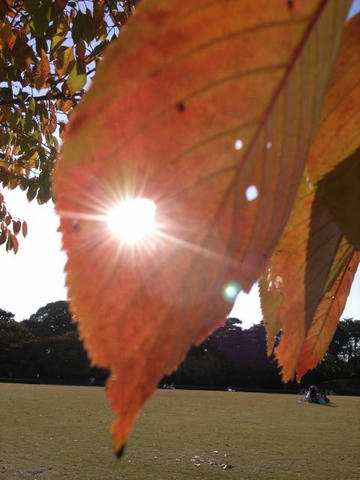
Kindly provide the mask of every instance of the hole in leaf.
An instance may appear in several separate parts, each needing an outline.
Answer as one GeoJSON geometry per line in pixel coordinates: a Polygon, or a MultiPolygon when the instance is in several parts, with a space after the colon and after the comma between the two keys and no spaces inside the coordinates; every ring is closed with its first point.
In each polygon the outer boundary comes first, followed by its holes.
{"type": "Polygon", "coordinates": [[[79,223],[77,219],[73,219],[72,224],[72,228],[74,232],[79,231],[79,223]]]}

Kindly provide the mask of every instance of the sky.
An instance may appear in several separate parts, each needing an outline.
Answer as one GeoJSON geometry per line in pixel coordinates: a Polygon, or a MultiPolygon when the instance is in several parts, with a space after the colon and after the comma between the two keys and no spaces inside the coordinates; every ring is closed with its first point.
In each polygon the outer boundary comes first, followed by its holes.
{"type": "Polygon", "coordinates": [[[360,0],[354,0],[352,4],[351,9],[348,16],[349,18],[356,14],[356,13],[360,11],[360,0]]]}
{"type": "MultiPolygon", "coordinates": [[[[19,190],[9,191],[5,190],[5,198],[7,207],[13,216],[27,221],[29,232],[26,239],[20,238],[20,247],[17,255],[5,252],[5,248],[0,247],[1,282],[0,287],[0,308],[13,312],[16,320],[20,321],[27,318],[47,303],[67,298],[64,270],[66,259],[65,253],[61,251],[61,235],[57,231],[59,223],[52,202],[40,206],[34,201],[30,203],[26,201],[26,195],[19,190]]],[[[249,294],[241,293],[238,297],[231,315],[242,319],[244,329],[260,322],[262,318],[257,285],[254,285],[249,294]]],[[[360,319],[360,269],[358,269],[342,318],[355,318],[360,319]]],[[[360,0],[356,0],[352,6],[351,15],[360,10],[360,0]]]]}

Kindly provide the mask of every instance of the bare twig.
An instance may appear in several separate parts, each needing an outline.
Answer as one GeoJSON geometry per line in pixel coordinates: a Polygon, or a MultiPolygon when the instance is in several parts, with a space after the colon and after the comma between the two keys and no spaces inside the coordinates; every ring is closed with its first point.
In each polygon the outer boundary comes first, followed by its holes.
{"type": "MultiPolygon", "coordinates": [[[[17,134],[27,138],[32,138],[31,135],[27,134],[26,133],[16,129],[1,121],[0,122],[0,126],[1,126],[16,133],[17,134]]],[[[50,147],[46,144],[40,141],[37,141],[37,143],[47,149],[49,153],[56,153],[56,149],[54,147],[50,147]]]]}
{"type": "Polygon", "coordinates": [[[110,5],[108,0],[105,0],[105,3],[108,9],[113,22],[115,27],[116,26],[119,30],[121,25],[119,25],[112,11],[112,9],[111,5],[110,5]]]}
{"type": "MultiPolygon", "coordinates": [[[[31,97],[29,97],[29,101],[32,97],[35,101],[49,100],[66,99],[71,100],[76,98],[74,97],[80,96],[80,97],[85,93],[84,90],[78,92],[71,96],[65,94],[61,92],[54,94],[51,95],[47,94],[34,97],[35,96],[31,97]]],[[[23,103],[27,100],[17,99],[19,98],[15,98],[11,100],[0,100],[0,106],[7,105],[12,105],[22,103],[23,103]]]]}

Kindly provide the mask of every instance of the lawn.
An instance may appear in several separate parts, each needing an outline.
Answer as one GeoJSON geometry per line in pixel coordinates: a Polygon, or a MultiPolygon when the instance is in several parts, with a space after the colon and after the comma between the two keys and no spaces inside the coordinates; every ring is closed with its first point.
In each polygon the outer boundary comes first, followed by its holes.
{"type": "Polygon", "coordinates": [[[120,462],[114,457],[108,432],[112,416],[102,388],[31,385],[0,384],[0,480],[20,479],[119,480],[173,480],[214,479],[235,480],[253,479],[270,480],[295,479],[358,480],[360,476],[360,397],[332,397],[332,405],[324,406],[300,403],[298,396],[252,393],[216,392],[169,390],[158,391],[140,415],[133,431],[124,457],[120,462]]]}

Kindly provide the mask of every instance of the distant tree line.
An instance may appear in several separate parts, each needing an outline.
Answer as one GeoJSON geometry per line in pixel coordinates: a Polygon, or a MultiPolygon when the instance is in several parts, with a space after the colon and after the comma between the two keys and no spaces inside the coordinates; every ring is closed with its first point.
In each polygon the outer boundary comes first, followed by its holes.
{"type": "Polygon", "coordinates": [[[13,314],[0,309],[0,377],[11,379],[32,379],[45,382],[47,381],[63,383],[89,383],[90,379],[94,379],[99,383],[103,383],[107,375],[106,371],[91,367],[81,341],[78,337],[76,324],[72,322],[72,317],[66,301],[57,301],[42,307],[28,319],[21,322],[15,322],[13,314]]]}
{"type": "MultiPolygon", "coordinates": [[[[275,359],[266,357],[266,338],[265,329],[261,323],[243,331],[238,319],[228,318],[225,324],[215,332],[200,346],[192,347],[185,361],[175,373],[164,380],[167,384],[190,385],[246,389],[273,389],[277,390],[300,389],[297,383],[283,385],[280,379],[278,367],[275,359]]],[[[314,383],[339,393],[360,394],[360,320],[344,319],[339,322],[338,328],[333,340],[323,360],[316,369],[309,372],[303,377],[300,388],[307,386],[314,383]]]]}
{"type": "MultiPolygon", "coordinates": [[[[21,322],[15,322],[13,313],[0,309],[0,378],[5,379],[30,379],[41,382],[77,383],[86,384],[104,384],[108,371],[92,367],[78,337],[76,325],[73,321],[66,301],[57,301],[42,307],[28,319],[21,322]]],[[[285,389],[290,387],[281,383],[276,361],[266,356],[266,338],[263,324],[255,325],[248,329],[242,329],[239,319],[228,318],[225,324],[210,336],[199,346],[192,347],[185,360],[178,370],[168,377],[164,378],[161,384],[195,387],[255,389],[285,389]]],[[[336,334],[322,363],[304,377],[302,384],[317,383],[334,389],[341,393],[360,393],[360,320],[344,319],[339,324],[336,334]]],[[[295,384],[289,386],[295,388],[295,384]]]]}

